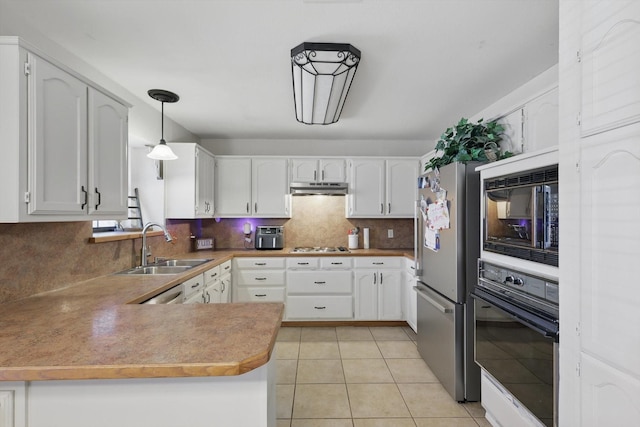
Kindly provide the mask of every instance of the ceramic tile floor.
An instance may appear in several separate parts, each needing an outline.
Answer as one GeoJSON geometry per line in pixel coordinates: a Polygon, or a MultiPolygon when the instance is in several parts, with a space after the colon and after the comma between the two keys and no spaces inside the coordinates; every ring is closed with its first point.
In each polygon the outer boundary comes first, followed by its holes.
{"type": "Polygon", "coordinates": [[[459,404],[450,397],[417,352],[414,332],[408,327],[380,327],[346,326],[342,327],[282,327],[278,335],[275,350],[277,361],[277,427],[490,427],[480,403],[459,404]]]}

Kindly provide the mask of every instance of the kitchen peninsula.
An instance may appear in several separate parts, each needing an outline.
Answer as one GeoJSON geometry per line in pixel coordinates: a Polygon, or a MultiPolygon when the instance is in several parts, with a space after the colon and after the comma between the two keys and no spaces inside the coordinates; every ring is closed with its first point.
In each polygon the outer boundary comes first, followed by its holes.
{"type": "Polygon", "coordinates": [[[230,258],[218,253],[215,260],[180,275],[136,277],[117,275],[104,276],[56,291],[42,294],[2,305],[0,336],[0,390],[11,390],[16,421],[28,417],[30,427],[72,426],[174,426],[179,425],[210,426],[214,419],[217,425],[234,426],[275,426],[275,363],[271,357],[283,313],[283,304],[245,304],[142,305],[138,303],[153,295],[230,258]]]}

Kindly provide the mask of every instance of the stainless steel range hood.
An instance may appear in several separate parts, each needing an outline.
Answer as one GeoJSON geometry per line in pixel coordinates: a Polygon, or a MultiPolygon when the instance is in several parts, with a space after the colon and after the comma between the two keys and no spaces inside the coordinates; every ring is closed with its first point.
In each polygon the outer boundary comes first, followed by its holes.
{"type": "Polygon", "coordinates": [[[292,196],[309,195],[346,195],[348,192],[348,184],[343,182],[339,183],[311,182],[295,182],[290,184],[290,191],[292,196]]]}

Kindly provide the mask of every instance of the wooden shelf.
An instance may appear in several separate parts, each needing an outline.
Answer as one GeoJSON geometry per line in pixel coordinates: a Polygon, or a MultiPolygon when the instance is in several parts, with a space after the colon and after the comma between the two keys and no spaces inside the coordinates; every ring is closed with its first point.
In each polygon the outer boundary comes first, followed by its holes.
{"type": "MultiPolygon", "coordinates": [[[[131,240],[143,237],[141,231],[135,231],[133,232],[114,232],[94,233],[92,237],[88,239],[88,243],[100,243],[117,241],[126,240],[131,240]]],[[[153,236],[160,236],[164,234],[163,231],[157,230],[159,231],[148,231],[147,234],[148,237],[153,236]]]]}

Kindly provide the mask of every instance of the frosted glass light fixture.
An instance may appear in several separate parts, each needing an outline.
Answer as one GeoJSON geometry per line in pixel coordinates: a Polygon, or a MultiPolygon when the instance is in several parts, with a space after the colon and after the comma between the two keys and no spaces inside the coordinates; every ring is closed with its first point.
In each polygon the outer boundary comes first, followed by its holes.
{"type": "Polygon", "coordinates": [[[156,160],[174,160],[178,158],[168,145],[167,145],[163,135],[164,129],[164,102],[173,103],[179,101],[179,96],[175,93],[160,89],[152,89],[148,91],[148,95],[154,99],[161,102],[161,139],[159,144],[155,146],[151,152],[147,154],[147,157],[156,160]]]}
{"type": "Polygon", "coordinates": [[[344,103],[361,57],[361,51],[349,44],[337,43],[321,43],[305,42],[291,49],[291,57],[294,99],[296,118],[299,122],[307,124],[329,124],[337,122],[343,109],[344,103]]]}

